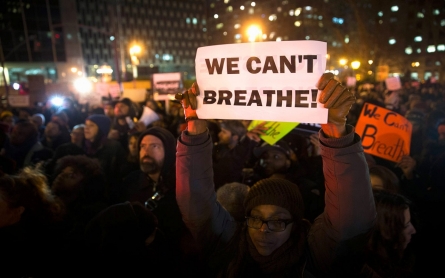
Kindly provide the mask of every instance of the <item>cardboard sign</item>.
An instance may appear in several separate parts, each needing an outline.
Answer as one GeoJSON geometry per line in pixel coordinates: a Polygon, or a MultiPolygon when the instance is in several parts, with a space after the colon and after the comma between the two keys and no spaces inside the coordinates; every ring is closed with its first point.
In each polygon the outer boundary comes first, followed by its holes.
{"type": "Polygon", "coordinates": [[[325,71],[327,47],[325,42],[315,41],[282,41],[280,42],[263,42],[217,45],[198,48],[195,62],[197,83],[199,87],[198,105],[197,114],[201,119],[232,119],[289,122],[327,123],[327,110],[319,103],[317,97],[319,92],[316,86],[319,79],[325,71]]]}
{"type": "Polygon", "coordinates": [[[29,95],[9,95],[8,98],[8,102],[11,107],[29,107],[30,105],[30,100],[29,95]]]}
{"type": "Polygon", "coordinates": [[[153,92],[156,92],[161,95],[166,95],[173,94],[173,95],[183,90],[183,84],[182,77],[180,72],[175,72],[171,73],[155,73],[152,78],[153,80],[153,92]]]}
{"type": "Polygon", "coordinates": [[[390,77],[386,79],[385,82],[387,90],[392,91],[400,90],[402,88],[400,78],[398,77],[390,77]]]}
{"type": "Polygon", "coordinates": [[[356,133],[362,138],[362,145],[366,153],[373,155],[395,162],[399,162],[403,155],[409,155],[412,130],[412,125],[405,117],[390,110],[369,103],[365,103],[362,110],[355,128],[356,133]]]}
{"type": "Polygon", "coordinates": [[[124,89],[123,93],[122,98],[128,98],[137,103],[140,102],[145,102],[147,98],[147,93],[146,89],[124,89]]]}
{"type": "Polygon", "coordinates": [[[287,134],[298,125],[298,123],[284,122],[269,122],[258,120],[253,120],[249,125],[248,130],[251,130],[260,124],[265,122],[267,123],[263,126],[267,128],[266,132],[265,130],[266,135],[260,135],[260,139],[261,138],[266,142],[271,145],[273,145],[287,134]]]}

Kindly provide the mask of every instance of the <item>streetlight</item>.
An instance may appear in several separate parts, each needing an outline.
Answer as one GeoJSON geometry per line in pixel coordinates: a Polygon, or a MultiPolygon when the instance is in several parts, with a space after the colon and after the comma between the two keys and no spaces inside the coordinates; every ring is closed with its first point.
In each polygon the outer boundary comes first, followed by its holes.
{"type": "Polygon", "coordinates": [[[262,39],[262,31],[260,27],[256,25],[250,25],[247,30],[248,40],[251,42],[255,42],[258,37],[260,42],[262,39]]]}
{"type": "Polygon", "coordinates": [[[360,61],[359,61],[356,60],[351,62],[351,66],[355,75],[356,80],[359,81],[361,79],[361,75],[359,73],[355,73],[356,70],[359,69],[361,64],[360,61]]]}
{"type": "Polygon", "coordinates": [[[130,48],[129,52],[130,51],[131,62],[133,73],[133,79],[136,79],[138,75],[137,71],[137,67],[136,67],[139,63],[139,61],[137,55],[140,54],[141,51],[141,47],[138,45],[134,45],[130,48]]]}

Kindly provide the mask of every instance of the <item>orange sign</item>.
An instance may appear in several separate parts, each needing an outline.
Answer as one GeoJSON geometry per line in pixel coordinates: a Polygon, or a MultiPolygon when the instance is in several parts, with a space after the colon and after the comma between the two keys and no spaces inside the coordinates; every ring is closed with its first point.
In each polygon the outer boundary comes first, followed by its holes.
{"type": "Polygon", "coordinates": [[[365,152],[394,162],[399,162],[403,155],[409,155],[412,129],[412,124],[403,116],[385,108],[368,103],[365,103],[362,110],[355,128],[356,128],[356,132],[361,138],[363,147],[365,152]]]}

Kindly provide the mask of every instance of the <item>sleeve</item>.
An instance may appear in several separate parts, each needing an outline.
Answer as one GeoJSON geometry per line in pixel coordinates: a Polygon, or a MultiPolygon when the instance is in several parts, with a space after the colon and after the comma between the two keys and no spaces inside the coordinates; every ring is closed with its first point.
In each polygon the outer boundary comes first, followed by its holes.
{"type": "Polygon", "coordinates": [[[376,216],[376,212],[367,163],[364,154],[360,138],[354,131],[354,127],[347,125],[348,134],[340,138],[326,138],[321,130],[319,136],[321,144],[321,152],[323,163],[323,171],[325,179],[325,210],[314,222],[309,233],[308,241],[312,257],[315,261],[316,267],[323,272],[327,272],[332,266],[333,262],[338,260],[341,252],[347,252],[351,254],[356,250],[364,250],[366,241],[364,237],[373,227],[376,216]],[[342,248],[347,245],[351,245],[353,241],[353,248],[342,248]]]}
{"type": "Polygon", "coordinates": [[[202,244],[209,245],[215,244],[219,242],[227,243],[234,233],[236,225],[229,213],[216,201],[216,195],[213,182],[212,151],[213,144],[208,132],[193,136],[188,135],[187,131],[183,131],[177,142],[176,177],[176,197],[182,216],[184,222],[196,240],[202,244]]]}

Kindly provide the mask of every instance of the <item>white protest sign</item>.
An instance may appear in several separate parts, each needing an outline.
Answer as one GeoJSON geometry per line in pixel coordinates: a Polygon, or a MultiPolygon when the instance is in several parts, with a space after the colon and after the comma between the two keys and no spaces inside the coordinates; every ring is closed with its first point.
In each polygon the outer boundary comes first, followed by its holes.
{"type": "Polygon", "coordinates": [[[325,42],[315,41],[283,41],[279,42],[259,42],[210,46],[198,48],[196,58],[196,77],[200,92],[197,113],[201,119],[234,119],[257,120],[289,122],[326,123],[328,110],[318,102],[318,90],[316,86],[319,79],[325,71],[327,47],[325,42]]]}
{"type": "Polygon", "coordinates": [[[398,78],[400,77],[390,77],[386,79],[385,82],[387,90],[392,91],[400,90],[402,88],[400,79],[398,78]]]}
{"type": "Polygon", "coordinates": [[[346,85],[348,87],[355,87],[356,85],[356,79],[357,78],[353,77],[348,76],[347,78],[346,85]]]}

